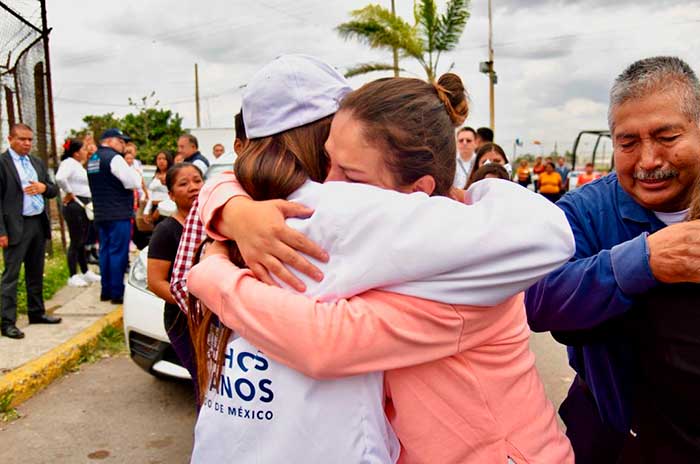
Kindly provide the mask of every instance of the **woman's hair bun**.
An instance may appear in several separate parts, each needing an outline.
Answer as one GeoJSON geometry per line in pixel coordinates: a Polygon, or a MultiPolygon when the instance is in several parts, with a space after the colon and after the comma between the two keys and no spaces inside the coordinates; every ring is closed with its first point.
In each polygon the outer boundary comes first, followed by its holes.
{"type": "Polygon", "coordinates": [[[455,127],[462,125],[468,116],[469,110],[466,90],[459,76],[453,73],[447,73],[442,75],[434,86],[439,98],[443,103],[448,114],[452,122],[455,127]]]}

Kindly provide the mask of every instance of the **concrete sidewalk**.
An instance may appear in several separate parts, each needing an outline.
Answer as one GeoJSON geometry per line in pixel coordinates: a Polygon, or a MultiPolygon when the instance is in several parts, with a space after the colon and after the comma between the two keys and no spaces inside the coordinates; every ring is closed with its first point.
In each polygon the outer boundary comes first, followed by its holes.
{"type": "Polygon", "coordinates": [[[100,286],[99,282],[83,288],[64,287],[45,303],[47,313],[62,317],[62,323],[54,325],[39,324],[29,325],[26,315],[19,315],[17,326],[26,333],[25,339],[16,340],[0,336],[0,398],[10,393],[13,399],[12,404],[17,405],[47,385],[77,360],[83,347],[96,343],[98,335],[106,325],[122,325],[121,306],[114,305],[109,302],[100,302],[100,286]]]}

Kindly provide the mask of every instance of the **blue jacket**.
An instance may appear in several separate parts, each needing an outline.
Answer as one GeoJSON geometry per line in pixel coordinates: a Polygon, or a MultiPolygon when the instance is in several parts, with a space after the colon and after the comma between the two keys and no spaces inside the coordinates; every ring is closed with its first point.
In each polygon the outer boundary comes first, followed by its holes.
{"type": "Polygon", "coordinates": [[[122,220],[131,219],[134,215],[134,195],[133,190],[126,189],[122,183],[111,171],[111,162],[114,156],[123,156],[110,147],[102,146],[89,158],[87,166],[88,179],[94,207],[95,222],[122,220]]]}
{"type": "Polygon", "coordinates": [[[650,271],[646,236],[666,226],[652,212],[642,207],[622,189],[614,173],[566,194],[557,204],[565,213],[574,233],[577,251],[569,262],[530,288],[526,294],[526,305],[529,323],[533,331],[553,331],[556,339],[563,340],[569,335],[575,338],[578,332],[603,327],[595,337],[587,336],[583,344],[569,343],[568,350],[570,365],[587,384],[596,400],[602,419],[616,429],[623,432],[629,429],[637,366],[632,348],[623,328],[626,313],[634,306],[635,300],[659,284],[650,271]]]}

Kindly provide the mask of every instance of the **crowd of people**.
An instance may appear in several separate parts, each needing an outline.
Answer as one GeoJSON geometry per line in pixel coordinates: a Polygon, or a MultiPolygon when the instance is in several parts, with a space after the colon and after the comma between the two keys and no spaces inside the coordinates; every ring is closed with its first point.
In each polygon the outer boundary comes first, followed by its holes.
{"type": "MultiPolygon", "coordinates": [[[[27,124],[15,124],[10,129],[9,138],[10,148],[0,156],[3,168],[0,174],[0,185],[2,189],[2,222],[0,226],[0,245],[5,253],[2,287],[2,336],[20,340],[25,335],[17,326],[17,282],[21,265],[25,267],[29,323],[61,323],[61,318],[46,314],[42,295],[45,241],[50,235],[49,206],[47,200],[61,194],[61,214],[67,226],[69,237],[69,246],[66,254],[69,273],[68,286],[83,287],[101,282],[101,300],[119,304],[123,303],[124,288],[123,279],[128,266],[130,246],[141,249],[149,244],[154,226],[170,216],[177,217],[177,200],[168,187],[168,172],[176,171],[172,154],[168,151],[160,151],[155,158],[156,169],[153,179],[146,186],[142,165],[137,156],[137,146],[120,130],[110,129],[101,134],[97,144],[92,136],[67,139],[63,145],[63,154],[53,183],[42,160],[30,154],[33,144],[33,130],[27,124]],[[173,200],[174,208],[158,208],[168,199],[173,200]],[[88,264],[99,264],[100,274],[90,269],[88,264]]],[[[208,161],[199,151],[197,138],[184,133],[178,140],[178,155],[199,170],[208,166],[208,161]]],[[[214,157],[224,147],[218,143],[213,150],[214,157]]]]}
{"type": "MultiPolygon", "coordinates": [[[[551,156],[544,158],[540,156],[535,157],[532,168],[528,159],[524,157],[519,160],[515,172],[502,147],[493,142],[493,130],[483,127],[475,130],[471,127],[466,126],[458,129],[456,136],[458,153],[456,159],[456,169],[453,186],[457,189],[468,189],[475,181],[487,178],[497,178],[515,181],[523,187],[530,188],[541,194],[546,198],[555,203],[569,190],[571,171],[567,164],[566,158],[562,156],[557,157],[556,165],[551,156]]],[[[584,171],[576,174],[574,187],[578,188],[602,176],[601,172],[595,172],[593,163],[586,163],[584,171]]]]}
{"type": "MultiPolygon", "coordinates": [[[[323,61],[304,55],[284,55],[260,69],[243,92],[242,107],[235,118],[237,158],[232,170],[203,183],[208,161],[198,151],[196,138],[186,134],[178,140],[178,160],[159,152],[156,176],[147,187],[130,158],[128,137],[113,128],[104,133],[93,153],[87,142],[68,141],[57,181],[64,193],[64,216],[69,223],[71,280],[89,281],[86,257],[89,200],[99,238],[102,299],[121,302],[135,204],[145,201],[147,222],[155,223],[148,254],[148,286],[165,301],[164,325],[176,353],[193,378],[197,410],[192,463],[235,459],[241,462],[454,463],[693,463],[700,453],[697,392],[700,387],[700,137],[700,80],[686,63],[675,57],[650,57],[631,64],[615,79],[610,94],[609,119],[617,171],[600,177],[590,162],[570,192],[566,158],[521,160],[514,171],[490,129],[462,127],[470,111],[465,87],[457,74],[445,73],[434,84],[411,78],[384,78],[353,90],[343,76],[323,61]],[[576,376],[558,412],[565,430],[546,395],[529,346],[530,330],[549,332],[566,347],[576,376]],[[152,214],[167,197],[176,205],[167,219],[152,214]]],[[[30,156],[31,130],[22,125],[10,132],[11,151],[0,158],[5,256],[2,296],[3,334],[18,339],[11,297],[14,264],[35,258],[33,247],[46,237],[46,200],[58,194],[40,161],[30,156]],[[21,208],[19,224],[6,220],[9,207],[21,208]]],[[[55,323],[39,299],[30,305],[30,322],[55,323]]]]}

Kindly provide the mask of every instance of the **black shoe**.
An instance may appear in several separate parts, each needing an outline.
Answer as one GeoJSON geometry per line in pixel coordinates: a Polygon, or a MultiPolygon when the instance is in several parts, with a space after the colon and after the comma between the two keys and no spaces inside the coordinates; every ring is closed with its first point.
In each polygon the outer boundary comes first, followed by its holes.
{"type": "Polygon", "coordinates": [[[113,304],[117,304],[119,305],[123,304],[123,297],[118,297],[120,298],[115,298],[111,299],[111,303],[113,304]]]}
{"type": "Polygon", "coordinates": [[[29,324],[57,324],[61,322],[63,318],[49,315],[44,314],[37,316],[29,316],[29,324]]]}
{"type": "Polygon", "coordinates": [[[100,296],[100,300],[101,302],[110,301],[111,299],[111,297],[104,296],[100,296]]]}
{"type": "Polygon", "coordinates": [[[6,326],[3,326],[1,330],[1,335],[9,338],[16,339],[21,339],[25,337],[24,333],[14,325],[10,325],[6,326]]]}

